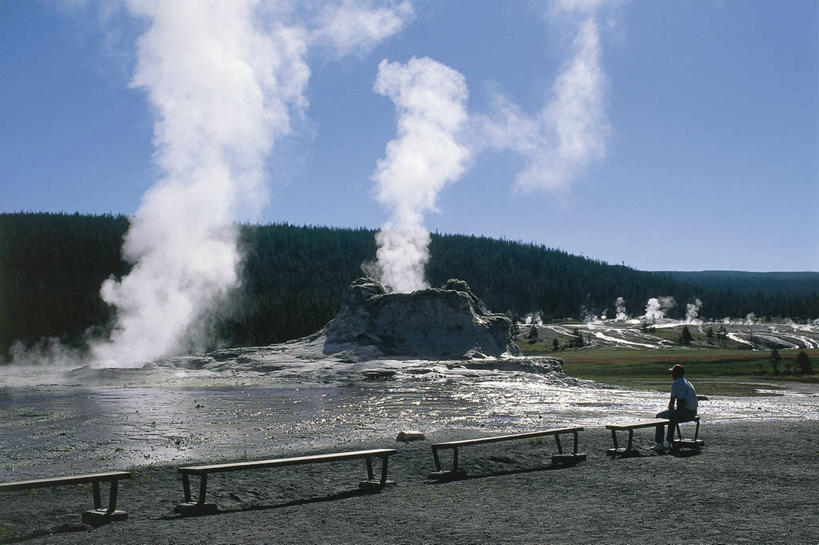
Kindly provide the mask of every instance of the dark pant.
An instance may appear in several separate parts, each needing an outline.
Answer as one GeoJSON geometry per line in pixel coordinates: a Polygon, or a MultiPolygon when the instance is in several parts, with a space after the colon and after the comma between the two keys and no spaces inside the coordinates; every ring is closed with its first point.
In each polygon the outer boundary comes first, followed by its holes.
{"type": "MultiPolygon", "coordinates": [[[[656,417],[670,420],[672,424],[669,424],[666,436],[666,441],[672,442],[676,423],[689,421],[693,420],[696,415],[696,412],[688,409],[682,409],[671,409],[657,413],[656,417]]],[[[655,440],[658,444],[663,442],[663,434],[664,425],[657,425],[655,433],[655,440]]]]}

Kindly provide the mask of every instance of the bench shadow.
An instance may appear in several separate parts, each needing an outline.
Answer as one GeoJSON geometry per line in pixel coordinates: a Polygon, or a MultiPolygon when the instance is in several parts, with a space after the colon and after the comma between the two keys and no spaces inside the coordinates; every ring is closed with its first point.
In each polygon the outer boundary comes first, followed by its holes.
{"type": "Polygon", "coordinates": [[[677,458],[684,458],[701,455],[701,450],[690,449],[657,453],[650,449],[636,449],[626,454],[618,454],[615,456],[607,455],[612,460],[617,460],[633,458],[651,458],[657,456],[671,456],[677,458]]]}
{"type": "Polygon", "coordinates": [[[361,496],[365,496],[380,493],[380,490],[355,489],[334,493],[323,496],[316,496],[308,498],[290,500],[285,502],[272,504],[252,505],[241,507],[224,509],[220,508],[214,513],[206,514],[189,514],[185,515],[176,513],[162,516],[161,519],[166,520],[172,520],[202,516],[216,516],[226,514],[256,511],[263,511],[279,509],[296,506],[335,501],[361,496]]]}
{"type": "Polygon", "coordinates": [[[78,523],[66,523],[58,526],[35,530],[31,531],[26,534],[8,536],[0,539],[0,544],[4,545],[7,544],[19,543],[48,536],[61,534],[83,532],[87,532],[95,527],[90,525],[78,523]]]}
{"type": "Polygon", "coordinates": [[[493,472],[489,473],[471,474],[467,473],[466,475],[449,478],[443,477],[428,477],[426,484],[431,485],[438,485],[461,481],[510,475],[560,470],[575,467],[580,464],[563,464],[555,465],[548,465],[529,468],[513,469],[493,472]]]}
{"type": "Polygon", "coordinates": [[[8,544],[19,543],[34,539],[41,538],[46,536],[53,535],[59,533],[59,531],[39,530],[28,534],[22,535],[16,535],[11,537],[0,539],[0,544],[8,544]]]}
{"type": "Polygon", "coordinates": [[[676,458],[684,458],[701,455],[701,450],[690,449],[692,450],[684,450],[668,453],[676,458]]]}

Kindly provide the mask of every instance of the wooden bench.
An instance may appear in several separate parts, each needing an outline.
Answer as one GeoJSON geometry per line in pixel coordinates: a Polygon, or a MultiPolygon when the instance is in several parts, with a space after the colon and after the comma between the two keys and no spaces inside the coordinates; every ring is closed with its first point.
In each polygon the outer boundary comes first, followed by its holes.
{"type": "Polygon", "coordinates": [[[607,450],[607,455],[614,457],[621,455],[622,457],[639,456],[640,454],[639,450],[633,448],[633,433],[635,429],[646,428],[650,428],[654,429],[658,425],[666,425],[670,424],[670,420],[666,419],[653,419],[649,420],[638,421],[622,424],[612,424],[606,425],[606,429],[611,431],[613,443],[613,448],[607,450]],[[628,431],[628,442],[626,448],[619,447],[617,437],[617,431],[628,431]]]}
{"type": "Polygon", "coordinates": [[[555,439],[558,452],[552,456],[552,463],[556,465],[561,464],[575,464],[586,459],[586,454],[578,452],[578,433],[584,429],[582,426],[541,431],[520,433],[438,443],[431,445],[436,471],[430,474],[430,478],[445,479],[462,478],[466,476],[465,472],[459,468],[459,447],[503,441],[527,439],[553,435],[555,439]],[[442,470],[438,450],[453,449],[453,462],[451,470],[442,470]],[[573,446],[572,453],[564,453],[560,440],[560,434],[573,434],[573,446]]]}
{"type": "Polygon", "coordinates": [[[176,512],[184,514],[211,514],[217,512],[216,503],[205,503],[208,473],[240,471],[278,467],[361,459],[366,460],[367,480],[359,483],[359,488],[378,491],[391,482],[387,480],[388,470],[388,457],[397,453],[395,449],[375,449],[371,450],[354,451],[252,461],[181,467],[177,469],[182,476],[184,497],[185,501],[176,507],[176,512]],[[199,475],[199,494],[197,500],[193,502],[190,487],[189,475],[199,475]],[[381,458],[381,473],[379,481],[374,477],[372,458],[381,458]]]}
{"type": "Polygon", "coordinates": [[[117,501],[118,483],[120,479],[131,479],[131,472],[109,472],[22,481],[4,483],[0,483],[0,491],[16,491],[76,484],[92,483],[94,509],[82,513],[82,522],[93,525],[100,525],[112,521],[123,520],[127,518],[127,513],[116,508],[117,501]],[[100,486],[101,481],[110,483],[109,499],[107,508],[103,508],[101,499],[100,486]]]}
{"type": "MultiPolygon", "coordinates": [[[[633,448],[633,433],[635,429],[646,428],[656,428],[657,425],[672,425],[671,421],[667,419],[651,419],[622,424],[612,424],[606,425],[606,430],[611,430],[613,443],[613,448],[607,450],[607,454],[613,458],[619,455],[623,457],[640,456],[639,450],[633,448]],[[623,448],[618,446],[617,431],[628,431],[628,440],[627,447],[623,448]]],[[[700,424],[700,417],[696,416],[692,420],[674,423],[678,439],[672,442],[672,451],[676,451],[682,448],[694,448],[698,449],[703,445],[703,441],[698,439],[699,428],[700,424]],[[687,440],[683,439],[680,429],[680,424],[691,422],[696,423],[696,429],[694,438],[687,440]]]]}

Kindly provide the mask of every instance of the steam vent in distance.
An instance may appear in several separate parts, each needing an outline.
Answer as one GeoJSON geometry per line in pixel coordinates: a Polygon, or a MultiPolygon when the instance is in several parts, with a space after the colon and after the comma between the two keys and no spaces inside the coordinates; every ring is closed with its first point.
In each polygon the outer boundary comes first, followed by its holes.
{"type": "Polygon", "coordinates": [[[380,282],[371,278],[361,278],[354,281],[347,290],[341,309],[324,330],[324,355],[353,352],[368,359],[387,357],[430,359],[468,359],[506,355],[519,356],[520,351],[512,336],[511,321],[507,316],[490,312],[481,300],[474,295],[465,281],[451,279],[440,288],[430,288],[408,293],[389,293],[380,282]]]}

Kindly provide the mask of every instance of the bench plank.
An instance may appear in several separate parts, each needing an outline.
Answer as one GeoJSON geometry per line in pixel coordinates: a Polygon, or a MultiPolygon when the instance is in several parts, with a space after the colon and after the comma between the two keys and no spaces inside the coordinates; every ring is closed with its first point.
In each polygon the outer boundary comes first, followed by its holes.
{"type": "Polygon", "coordinates": [[[647,427],[654,427],[658,425],[666,425],[670,423],[670,420],[666,419],[652,419],[650,420],[646,420],[620,424],[612,424],[606,425],[606,429],[611,430],[625,431],[647,427]]]}
{"type": "Polygon", "coordinates": [[[509,440],[524,439],[552,435],[563,433],[571,433],[583,431],[584,427],[567,428],[548,430],[544,431],[530,432],[470,439],[437,443],[431,446],[436,449],[449,448],[502,441],[509,440]]]}
{"type": "Polygon", "coordinates": [[[104,482],[131,478],[131,472],[109,472],[107,473],[100,473],[60,477],[3,483],[0,483],[0,490],[5,490],[9,491],[20,490],[86,483],[104,482]]]}
{"type": "Polygon", "coordinates": [[[369,450],[313,455],[297,457],[272,459],[252,461],[182,467],[178,468],[178,472],[183,473],[198,474],[203,473],[236,471],[258,469],[273,467],[348,460],[354,459],[389,456],[397,453],[396,449],[375,449],[369,450]]]}

